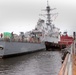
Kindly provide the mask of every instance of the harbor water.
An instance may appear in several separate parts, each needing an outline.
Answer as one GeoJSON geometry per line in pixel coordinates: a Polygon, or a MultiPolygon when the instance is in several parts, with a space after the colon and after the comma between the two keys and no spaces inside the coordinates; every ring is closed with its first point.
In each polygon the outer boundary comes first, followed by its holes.
{"type": "Polygon", "coordinates": [[[20,56],[3,59],[0,59],[0,75],[58,75],[59,70],[60,70],[62,62],[61,64],[61,53],[57,51],[38,51],[40,52],[36,52],[28,54],[27,54],[20,56]]]}

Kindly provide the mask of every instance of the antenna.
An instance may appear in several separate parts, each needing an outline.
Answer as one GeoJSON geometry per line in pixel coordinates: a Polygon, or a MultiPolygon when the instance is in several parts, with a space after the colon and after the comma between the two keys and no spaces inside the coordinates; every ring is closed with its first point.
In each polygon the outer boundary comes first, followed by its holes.
{"type": "Polygon", "coordinates": [[[48,0],[47,1],[47,6],[49,6],[49,4],[48,0]]]}

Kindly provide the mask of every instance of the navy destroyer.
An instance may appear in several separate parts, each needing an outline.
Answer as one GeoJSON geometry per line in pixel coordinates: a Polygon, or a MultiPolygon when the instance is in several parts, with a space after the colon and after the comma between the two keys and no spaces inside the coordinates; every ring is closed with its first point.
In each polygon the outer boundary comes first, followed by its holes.
{"type": "MultiPolygon", "coordinates": [[[[27,38],[26,36],[22,34],[24,32],[20,32],[22,33],[19,35],[15,34],[14,33],[12,37],[12,34],[10,38],[7,34],[7,36],[4,35],[6,34],[9,32],[5,32],[5,34],[4,33],[2,38],[0,38],[0,58],[4,58],[10,56],[8,57],[13,56],[24,54],[27,53],[41,50],[45,50],[45,44],[44,43],[39,41],[39,39],[35,36],[33,35],[32,37],[30,32],[30,36],[29,34],[27,38]],[[30,41],[31,37],[33,40],[34,41],[30,41]],[[28,37],[29,37],[29,38],[28,39],[28,37]]],[[[11,34],[10,32],[9,34],[11,34]]]]}
{"type": "Polygon", "coordinates": [[[48,3],[48,0],[47,2],[47,6],[45,10],[47,13],[46,15],[47,19],[45,23],[45,20],[41,19],[38,20],[36,27],[32,30],[28,32],[24,33],[25,32],[22,32],[18,35],[13,33],[12,31],[12,33],[6,32],[3,33],[3,36],[1,33],[0,44],[0,57],[4,57],[12,55],[16,55],[25,53],[30,52],[41,50],[46,50],[44,49],[49,50],[50,48],[54,49],[52,48],[57,49],[57,48],[59,49],[60,47],[58,43],[59,39],[59,33],[60,33],[59,31],[60,29],[56,27],[54,27],[56,26],[52,24],[51,15],[50,11],[54,10],[55,9],[51,9],[48,3]]]}
{"type": "Polygon", "coordinates": [[[52,15],[55,15],[59,13],[54,13],[50,12],[52,11],[57,8],[52,8],[54,9],[50,8],[48,1],[47,2],[47,6],[45,10],[43,11],[46,11],[46,14],[42,14],[39,16],[45,16],[46,18],[46,20],[42,19],[39,19],[36,26],[35,31],[34,29],[33,33],[37,33],[41,36],[39,36],[41,41],[43,41],[45,43],[46,49],[47,50],[60,50],[62,46],[58,43],[60,39],[60,29],[55,26],[52,22],[53,22],[52,17],[52,15]]]}

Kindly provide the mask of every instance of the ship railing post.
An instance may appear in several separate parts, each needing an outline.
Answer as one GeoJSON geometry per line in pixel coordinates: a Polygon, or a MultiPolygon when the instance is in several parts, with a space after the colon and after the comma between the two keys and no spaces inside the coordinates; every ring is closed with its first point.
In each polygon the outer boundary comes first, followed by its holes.
{"type": "Polygon", "coordinates": [[[73,75],[73,71],[72,73],[73,67],[72,69],[73,65],[73,58],[72,60],[73,56],[73,44],[71,44],[71,57],[70,55],[71,63],[71,75],[73,75]]]}
{"type": "Polygon", "coordinates": [[[73,54],[75,54],[75,42],[73,42],[73,54]]]}
{"type": "Polygon", "coordinates": [[[75,36],[76,36],[76,32],[73,32],[73,38],[74,36],[73,45],[73,52],[74,56],[76,53],[75,49],[76,45],[75,47],[76,43],[75,45],[76,41],[75,36]]]}

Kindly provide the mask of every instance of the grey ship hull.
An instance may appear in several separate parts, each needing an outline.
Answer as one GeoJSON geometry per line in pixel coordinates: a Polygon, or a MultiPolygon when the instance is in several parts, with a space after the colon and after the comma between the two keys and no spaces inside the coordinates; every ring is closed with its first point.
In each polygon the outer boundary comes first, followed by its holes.
{"type": "Polygon", "coordinates": [[[17,55],[15,54],[19,55],[17,54],[23,54],[24,53],[36,51],[43,50],[45,49],[45,44],[43,43],[31,43],[17,42],[5,42],[1,41],[0,44],[0,56],[1,58],[12,55],[17,55]]]}

